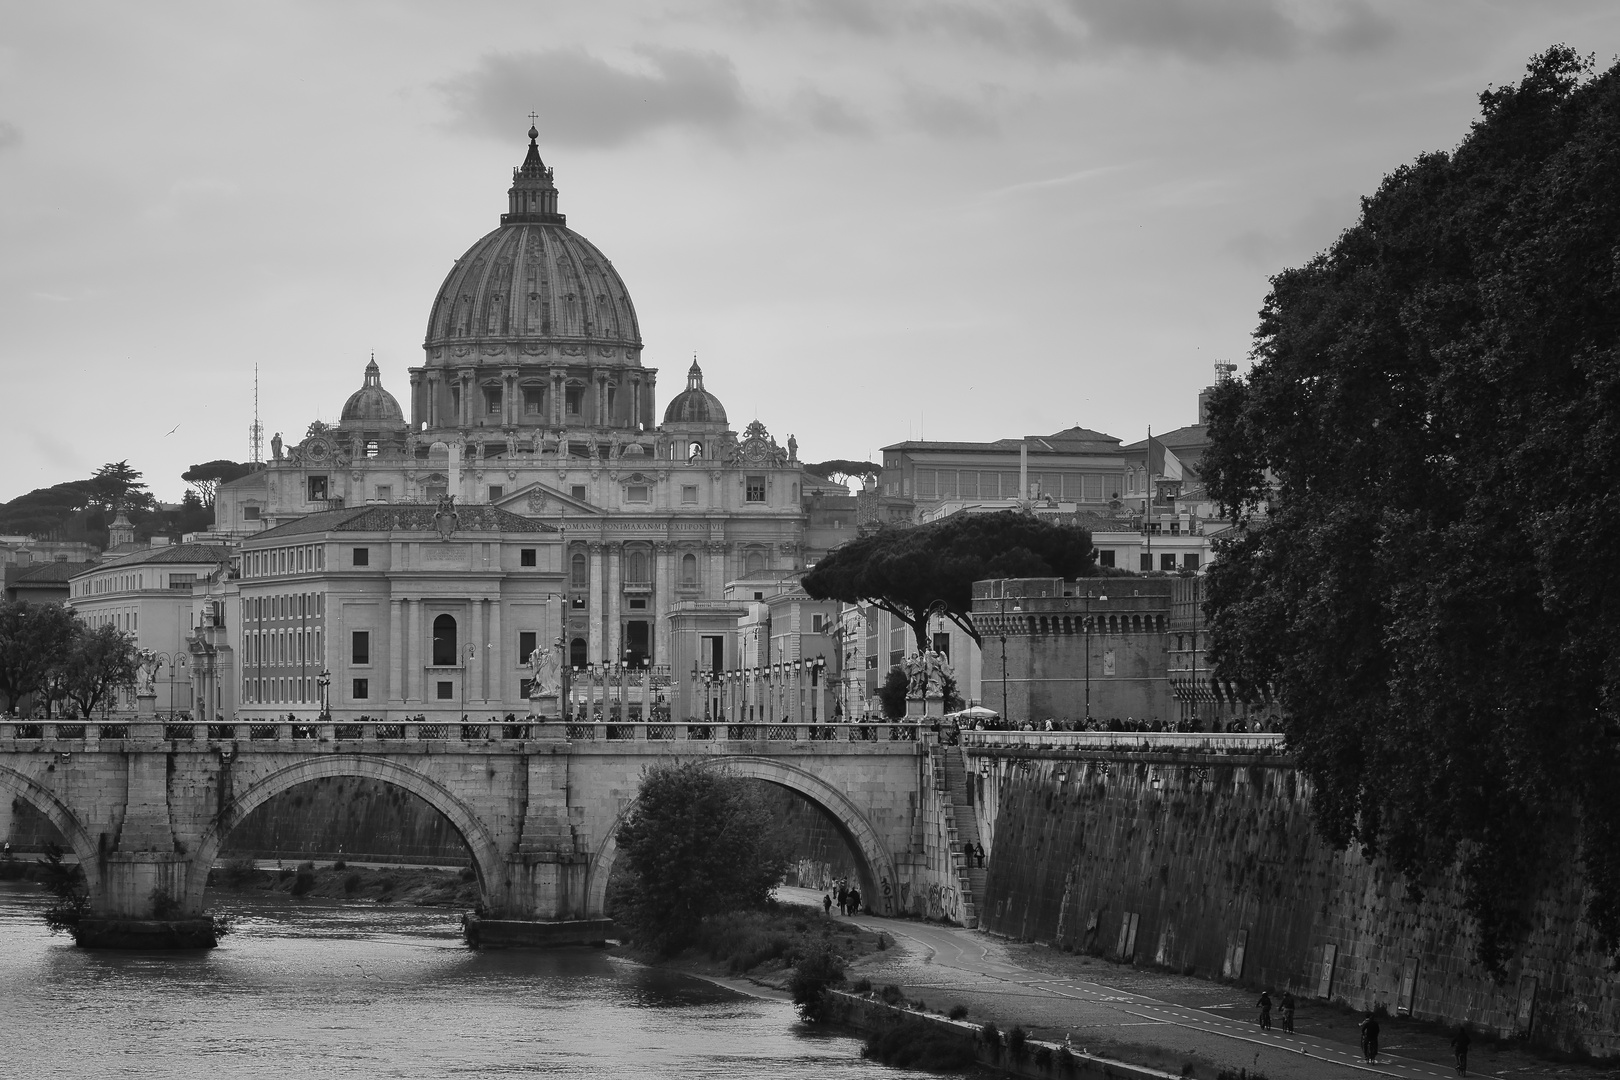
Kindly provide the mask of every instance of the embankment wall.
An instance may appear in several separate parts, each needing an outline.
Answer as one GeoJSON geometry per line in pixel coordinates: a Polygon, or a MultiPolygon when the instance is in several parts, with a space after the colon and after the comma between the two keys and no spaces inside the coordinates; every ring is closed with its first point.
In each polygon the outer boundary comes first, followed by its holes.
{"type": "Polygon", "coordinates": [[[1080,754],[1075,751],[997,748],[969,752],[969,775],[982,794],[977,806],[991,855],[981,927],[1012,937],[1272,990],[1441,1021],[1603,1057],[1620,1056],[1620,977],[1611,971],[1582,912],[1584,889],[1572,851],[1560,852],[1562,871],[1525,887],[1530,929],[1503,979],[1495,982],[1473,959],[1474,933],[1462,913],[1457,880],[1426,881],[1419,900],[1386,864],[1328,846],[1312,830],[1307,779],[1285,759],[1139,753],[1080,754]]]}

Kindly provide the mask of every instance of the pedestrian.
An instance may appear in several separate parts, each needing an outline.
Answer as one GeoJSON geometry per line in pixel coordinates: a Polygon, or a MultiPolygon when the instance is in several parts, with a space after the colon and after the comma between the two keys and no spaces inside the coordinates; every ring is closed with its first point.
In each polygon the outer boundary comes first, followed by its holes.
{"type": "Polygon", "coordinates": [[[1291,992],[1285,990],[1280,1001],[1282,1013],[1282,1026],[1283,1030],[1290,1033],[1294,1032],[1294,1018],[1296,1007],[1296,1001],[1291,992]]]}
{"type": "Polygon", "coordinates": [[[975,854],[977,861],[978,867],[983,868],[985,865],[985,851],[981,843],[975,844],[975,854]]]}
{"type": "Polygon", "coordinates": [[[1456,1072],[1460,1076],[1467,1076],[1467,1057],[1470,1044],[1470,1037],[1465,1026],[1459,1025],[1449,1042],[1454,1052],[1456,1072]]]}
{"type": "Polygon", "coordinates": [[[1376,1061],[1378,1050],[1379,1024],[1373,1013],[1369,1012],[1359,1025],[1361,1029],[1362,1048],[1365,1060],[1370,1063],[1376,1061]]]}
{"type": "Polygon", "coordinates": [[[832,900],[830,894],[824,894],[823,901],[824,915],[829,916],[832,906],[832,900]]]}
{"type": "Polygon", "coordinates": [[[973,863],[975,853],[973,843],[969,841],[965,841],[963,845],[963,852],[965,859],[965,865],[971,867],[973,863]]]}
{"type": "Polygon", "coordinates": [[[857,915],[861,912],[862,899],[859,887],[850,889],[849,898],[850,915],[857,915]]]}
{"type": "Polygon", "coordinates": [[[848,914],[848,891],[845,885],[841,881],[837,893],[837,901],[842,916],[848,914]]]}
{"type": "Polygon", "coordinates": [[[1263,991],[1258,1001],[1259,1015],[1259,1025],[1262,1030],[1271,1030],[1271,1014],[1272,1002],[1268,992],[1263,991]]]}

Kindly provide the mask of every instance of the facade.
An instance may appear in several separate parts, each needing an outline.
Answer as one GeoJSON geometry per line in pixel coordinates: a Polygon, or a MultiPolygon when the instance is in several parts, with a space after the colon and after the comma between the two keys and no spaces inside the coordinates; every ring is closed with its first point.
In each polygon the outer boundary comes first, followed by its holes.
{"type": "MultiPolygon", "coordinates": [[[[551,170],[542,163],[532,128],[527,158],[514,172],[505,215],[455,263],[429,307],[423,364],[410,369],[407,409],[386,389],[374,358],[334,425],[312,424],[296,443],[275,436],[266,467],[221,487],[216,498],[216,531],[251,535],[340,508],[435,506],[448,497],[458,512],[496,508],[517,536],[514,517],[538,524],[558,547],[554,638],[561,638],[567,664],[604,672],[619,666],[683,671],[700,646],[675,650],[671,634],[714,621],[694,614],[726,604],[728,582],[785,577],[855,533],[855,512],[828,504],[851,500],[845,488],[802,471],[792,435],[783,447],[757,419],[737,434],[694,360],[678,393],[659,412],[657,370],[644,364],[643,340],[628,289],[606,255],[565,224],[551,170]]],[[[487,588],[474,574],[467,587],[487,588]]]]}
{"type": "Polygon", "coordinates": [[[67,603],[90,627],[111,624],[133,637],[138,647],[154,653],[160,663],[154,682],[157,709],[165,714],[187,712],[194,708],[190,640],[197,627],[197,612],[192,600],[197,583],[228,576],[233,552],[228,546],[204,544],[170,544],[154,541],[152,546],[126,551],[71,578],[67,603]]]}
{"type": "Polygon", "coordinates": [[[983,442],[908,441],[885,446],[878,485],[879,517],[884,522],[925,521],[951,512],[953,506],[971,504],[1067,503],[1086,511],[1105,512],[1117,506],[1123,490],[1124,461],[1119,438],[1078,426],[1048,435],[983,442]]]}
{"type": "Polygon", "coordinates": [[[4,567],[4,596],[6,600],[36,603],[65,603],[71,594],[70,583],[72,578],[93,566],[92,562],[51,561],[26,565],[9,565],[4,567]]]}
{"type": "Polygon", "coordinates": [[[464,715],[528,714],[531,652],[553,645],[559,636],[566,593],[558,529],[488,505],[445,512],[423,505],[377,505],[321,511],[259,533],[241,543],[239,580],[240,713],[247,718],[318,712],[324,703],[336,717],[398,720],[421,714],[443,720],[464,715]]]}

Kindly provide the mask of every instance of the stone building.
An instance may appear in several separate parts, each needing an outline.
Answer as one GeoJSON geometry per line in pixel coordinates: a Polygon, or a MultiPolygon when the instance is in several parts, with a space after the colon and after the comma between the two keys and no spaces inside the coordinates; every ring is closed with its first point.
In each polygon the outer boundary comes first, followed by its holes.
{"type": "MultiPolygon", "coordinates": [[[[458,258],[430,304],[422,365],[409,369],[408,412],[386,388],[374,358],[333,426],[314,422],[297,441],[272,440],[272,458],[263,469],[220,487],[216,501],[216,529],[250,534],[342,507],[432,507],[448,496],[458,512],[488,507],[510,516],[502,535],[521,532],[511,517],[538,523],[558,549],[558,616],[552,629],[571,665],[672,666],[672,617],[678,609],[725,608],[728,581],[790,574],[855,532],[855,514],[819,510],[811,530],[809,506],[849,498],[845,488],[802,471],[792,435],[781,445],[758,419],[738,433],[694,360],[682,386],[659,413],[657,370],[644,364],[644,344],[629,290],[608,257],[565,223],[552,170],[542,163],[532,127],[527,156],[514,174],[500,223],[458,258]]],[[[488,587],[475,573],[463,579],[471,592],[488,587]]]]}

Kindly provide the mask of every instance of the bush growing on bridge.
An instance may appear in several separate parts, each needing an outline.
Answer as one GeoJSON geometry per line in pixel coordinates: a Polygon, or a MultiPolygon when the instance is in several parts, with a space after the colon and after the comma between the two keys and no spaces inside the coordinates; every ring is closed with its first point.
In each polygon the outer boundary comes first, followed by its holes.
{"type": "Polygon", "coordinates": [[[831,949],[823,947],[812,951],[800,961],[789,981],[789,990],[793,1001],[802,1019],[811,1022],[818,1022],[825,1018],[825,994],[828,989],[843,982],[845,978],[842,962],[831,949]]]}
{"type": "Polygon", "coordinates": [[[742,780],[697,762],[651,765],[644,770],[636,804],[617,831],[617,843],[628,872],[615,896],[615,918],[628,928],[636,943],[669,956],[690,944],[703,918],[731,911],[764,908],[790,864],[765,806],[742,780]]]}
{"type": "Polygon", "coordinates": [[[40,864],[41,886],[58,901],[43,913],[44,921],[51,932],[72,931],[88,909],[89,895],[85,876],[80,866],[65,864],[64,859],[66,852],[61,846],[49,842],[45,847],[40,864]]]}

